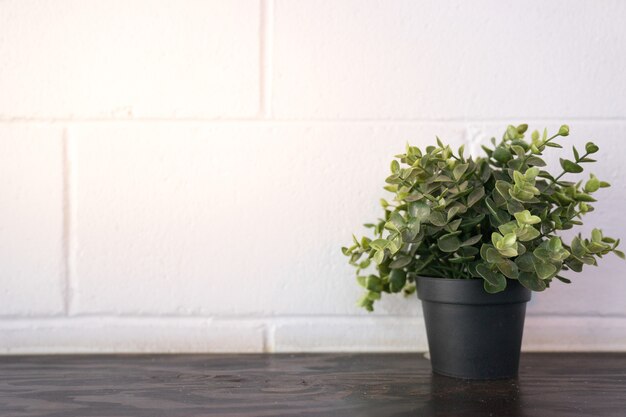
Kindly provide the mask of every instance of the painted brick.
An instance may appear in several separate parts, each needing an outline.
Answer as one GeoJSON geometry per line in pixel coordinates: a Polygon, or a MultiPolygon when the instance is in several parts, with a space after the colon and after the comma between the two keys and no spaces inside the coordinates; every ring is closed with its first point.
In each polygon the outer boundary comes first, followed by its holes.
{"type": "Polygon", "coordinates": [[[61,0],[57,1],[4,1],[0,3],[0,92],[0,118],[59,117],[63,118],[202,117],[248,117],[257,115],[259,99],[259,2],[250,0],[220,1],[185,0],[181,1],[114,0],[106,1],[61,0]]]}
{"type": "Polygon", "coordinates": [[[264,348],[264,331],[262,325],[251,321],[221,322],[198,318],[149,318],[67,318],[66,319],[26,320],[11,322],[0,322],[0,338],[3,342],[0,346],[0,353],[10,354],[53,353],[122,353],[126,352],[157,353],[183,352],[188,353],[225,352],[262,352],[264,348]]]}
{"type": "Polygon", "coordinates": [[[554,317],[544,316],[542,317],[526,317],[522,351],[603,351],[613,352],[626,350],[626,319],[622,317],[554,317]]]}
{"type": "Polygon", "coordinates": [[[603,2],[601,7],[590,1],[553,1],[548,4],[542,0],[506,2],[487,0],[467,2],[462,0],[428,1],[291,1],[277,0],[275,5],[273,104],[275,115],[282,118],[361,119],[447,119],[530,117],[626,117],[626,82],[622,75],[626,62],[626,39],[623,23],[626,19],[626,4],[617,0],[603,2]]]}
{"type": "Polygon", "coordinates": [[[291,320],[276,325],[270,337],[272,351],[279,352],[296,352],[305,351],[318,352],[353,351],[427,351],[428,347],[423,318],[389,318],[373,317],[366,319],[362,318],[322,319],[308,318],[291,320]]]}
{"type": "Polygon", "coordinates": [[[64,273],[63,250],[63,223],[62,128],[53,125],[0,124],[0,315],[33,315],[62,313],[64,305],[63,292],[64,273]]]}
{"type": "MultiPolygon", "coordinates": [[[[201,125],[121,123],[117,125],[86,124],[73,128],[69,133],[76,162],[76,272],[75,313],[192,314],[215,315],[262,314],[362,314],[355,304],[361,292],[339,247],[351,242],[351,232],[366,231],[361,225],[380,216],[379,198],[387,193],[382,189],[392,155],[402,152],[407,140],[419,145],[432,144],[436,133],[458,146],[463,140],[464,130],[461,126],[425,125],[334,124],[314,125],[288,124],[237,124],[201,125]]],[[[414,315],[419,307],[413,299],[405,301],[400,298],[380,303],[380,313],[414,315]]]]}

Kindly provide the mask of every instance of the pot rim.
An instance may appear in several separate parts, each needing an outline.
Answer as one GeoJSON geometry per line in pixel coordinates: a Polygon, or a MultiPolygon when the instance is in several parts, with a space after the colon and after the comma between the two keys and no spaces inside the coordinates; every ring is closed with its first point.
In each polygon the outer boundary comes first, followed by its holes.
{"type": "Polygon", "coordinates": [[[416,279],[417,287],[417,297],[424,302],[430,302],[450,304],[478,305],[490,305],[523,303],[528,302],[531,298],[531,291],[519,283],[519,281],[507,278],[507,286],[505,290],[499,293],[491,294],[486,292],[482,284],[483,280],[478,278],[465,279],[461,278],[449,278],[427,277],[418,276],[416,279]]]}

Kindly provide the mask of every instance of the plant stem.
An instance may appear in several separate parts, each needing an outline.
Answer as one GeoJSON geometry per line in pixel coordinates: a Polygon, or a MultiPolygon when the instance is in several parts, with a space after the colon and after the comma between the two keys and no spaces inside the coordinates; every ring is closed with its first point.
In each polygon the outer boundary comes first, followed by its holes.
{"type": "MultiPolygon", "coordinates": [[[[564,176],[567,172],[564,170],[560,175],[555,178],[552,178],[550,183],[549,186],[556,184],[559,179],[564,176]]],[[[576,158],[576,163],[578,163],[583,159],[589,155],[589,154],[587,151],[582,157],[578,158],[576,158]]]]}

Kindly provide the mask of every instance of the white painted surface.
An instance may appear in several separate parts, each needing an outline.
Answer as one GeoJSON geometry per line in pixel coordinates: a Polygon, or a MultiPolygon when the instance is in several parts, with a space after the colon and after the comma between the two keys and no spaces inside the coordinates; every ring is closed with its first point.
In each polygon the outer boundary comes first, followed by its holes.
{"type": "MultiPolygon", "coordinates": [[[[437,135],[455,146],[465,143],[473,149],[512,122],[528,122],[535,128],[570,123],[572,135],[564,141],[579,145],[592,138],[600,147],[601,165],[591,170],[615,186],[600,192],[601,199],[588,221],[614,235],[626,238],[625,213],[626,133],[626,4],[616,1],[499,2],[321,1],[56,1],[0,1],[0,353],[235,351],[425,350],[426,341],[420,307],[415,298],[385,297],[370,315],[354,306],[360,291],[339,248],[350,241],[351,232],[364,233],[361,224],[377,217],[390,157],[402,150],[406,141],[426,147],[437,135]]],[[[626,350],[626,264],[610,256],[599,266],[575,277],[573,286],[558,284],[529,303],[524,348],[528,350],[626,350]]]]}
{"type": "Polygon", "coordinates": [[[230,117],[253,117],[257,114],[259,99],[259,2],[254,0],[104,0],[8,0],[0,4],[0,92],[0,118],[115,118],[230,117]]]}
{"type": "MultiPolygon", "coordinates": [[[[58,315],[63,313],[64,307],[63,192],[63,163],[62,130],[59,126],[43,124],[22,125],[0,124],[0,315],[13,316],[58,315]]],[[[3,339],[0,335],[0,346],[3,339]]]]}

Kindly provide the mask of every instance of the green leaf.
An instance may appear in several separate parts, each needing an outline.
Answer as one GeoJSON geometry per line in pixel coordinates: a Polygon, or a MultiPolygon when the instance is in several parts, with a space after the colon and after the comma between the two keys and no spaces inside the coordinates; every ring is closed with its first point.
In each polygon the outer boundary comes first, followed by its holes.
{"type": "Polygon", "coordinates": [[[356,278],[359,285],[365,288],[367,285],[367,277],[363,276],[357,276],[356,278]]]}
{"type": "Polygon", "coordinates": [[[399,229],[400,229],[404,227],[406,223],[404,219],[400,213],[396,211],[395,211],[391,213],[390,217],[390,221],[399,229]]]}
{"type": "Polygon", "coordinates": [[[402,182],[402,181],[399,174],[395,174],[386,178],[385,181],[389,184],[398,184],[402,182]]]}
{"type": "Polygon", "coordinates": [[[481,241],[483,235],[479,234],[469,238],[461,243],[461,246],[465,247],[466,246],[470,246],[475,244],[481,241]]]}
{"type": "Polygon", "coordinates": [[[510,219],[507,213],[502,210],[498,209],[496,203],[490,198],[485,198],[485,204],[492,215],[492,219],[497,223],[496,227],[509,221],[510,219]]]}
{"type": "Polygon", "coordinates": [[[389,268],[394,269],[398,269],[403,268],[407,266],[412,262],[413,258],[409,256],[403,255],[399,255],[389,264],[389,268]]]}
{"type": "Polygon", "coordinates": [[[524,242],[531,241],[535,239],[541,235],[541,233],[537,229],[530,225],[526,225],[516,233],[519,241],[524,242]]]}
{"type": "Polygon", "coordinates": [[[512,261],[507,259],[503,259],[503,260],[497,263],[496,265],[502,274],[509,278],[516,279],[518,278],[519,271],[517,265],[512,261]]]}
{"type": "Polygon", "coordinates": [[[507,247],[509,248],[498,249],[498,251],[502,256],[509,257],[513,257],[518,255],[518,252],[516,246],[515,248],[507,247]]]}
{"type": "Polygon", "coordinates": [[[528,210],[524,210],[524,211],[513,214],[520,225],[529,225],[536,224],[541,222],[541,219],[537,216],[531,215],[530,211],[528,210]]]}
{"type": "Polygon", "coordinates": [[[456,219],[446,225],[444,229],[449,232],[453,232],[457,231],[457,230],[460,225],[462,221],[462,219],[456,219]]]}
{"type": "Polygon", "coordinates": [[[506,288],[506,278],[501,274],[497,272],[493,271],[483,264],[479,264],[476,268],[479,275],[485,280],[484,285],[485,290],[490,293],[496,293],[502,291],[506,288]]]}
{"type": "Polygon", "coordinates": [[[511,189],[511,184],[501,180],[497,180],[499,181],[496,181],[495,187],[498,192],[504,199],[508,200],[509,198],[509,193],[511,189]]]}
{"type": "Polygon", "coordinates": [[[518,281],[525,287],[533,291],[537,291],[538,292],[542,291],[546,289],[546,283],[542,280],[537,277],[537,275],[531,272],[521,272],[518,277],[518,281]]]}
{"type": "Polygon", "coordinates": [[[373,300],[371,300],[368,296],[368,294],[366,294],[358,301],[357,305],[366,309],[367,311],[372,312],[373,310],[373,300]]]}
{"type": "Polygon", "coordinates": [[[486,280],[483,281],[483,286],[485,291],[492,294],[497,293],[503,291],[506,287],[506,279],[505,277],[504,281],[499,281],[498,284],[494,285],[492,284],[486,280]]]}
{"type": "Polygon", "coordinates": [[[549,142],[545,144],[547,147],[559,148],[563,148],[562,147],[560,144],[552,142],[549,142]]]}
{"type": "Polygon", "coordinates": [[[539,137],[539,131],[535,130],[534,130],[531,135],[531,138],[533,141],[534,142],[538,141],[539,137]]]}
{"type": "Polygon", "coordinates": [[[533,255],[530,253],[524,253],[524,254],[515,259],[515,262],[518,267],[519,270],[526,272],[533,272],[533,274],[535,270],[534,268],[533,255]]]}
{"type": "MultiPolygon", "coordinates": [[[[525,149],[521,146],[517,145],[512,145],[511,148],[519,158],[523,158],[524,157],[526,153],[525,149]]],[[[521,160],[517,159],[519,160],[513,160],[509,161],[509,165],[512,162],[517,161],[521,162],[521,160]]]]}
{"type": "Polygon", "coordinates": [[[438,211],[434,211],[430,213],[429,219],[430,223],[436,226],[445,226],[447,223],[446,217],[442,212],[438,211]]]}
{"type": "Polygon", "coordinates": [[[567,284],[571,284],[571,280],[568,279],[559,275],[556,275],[555,278],[556,278],[560,281],[567,284]]]}
{"type": "Polygon", "coordinates": [[[583,168],[578,164],[572,161],[560,158],[560,163],[564,171],[570,173],[579,173],[583,171],[583,168]]]}
{"type": "Polygon", "coordinates": [[[587,142],[589,143],[586,143],[585,148],[587,153],[592,154],[598,152],[599,148],[598,146],[591,142],[587,142]]]}
{"type": "Polygon", "coordinates": [[[404,287],[406,283],[406,272],[402,270],[398,269],[393,269],[390,274],[390,292],[395,293],[400,292],[404,287]]]}
{"type": "Polygon", "coordinates": [[[366,282],[366,288],[371,291],[380,292],[384,289],[383,288],[382,280],[378,277],[374,275],[371,275],[367,277],[366,282]]]}
{"type": "Polygon", "coordinates": [[[492,264],[500,263],[503,259],[499,252],[494,248],[492,247],[488,247],[485,252],[485,256],[483,259],[492,264]]]}
{"type": "Polygon", "coordinates": [[[452,180],[451,178],[447,176],[442,174],[442,175],[437,176],[433,181],[434,182],[452,182],[452,180]]]}
{"type": "Polygon", "coordinates": [[[510,125],[507,128],[507,130],[504,137],[508,139],[514,139],[518,137],[518,132],[516,128],[514,126],[510,125]]]}
{"type": "Polygon", "coordinates": [[[459,252],[462,256],[473,256],[478,254],[480,249],[474,246],[462,246],[459,252]]]}
{"type": "Polygon", "coordinates": [[[494,150],[493,155],[492,155],[495,160],[503,164],[505,164],[510,160],[513,158],[512,153],[507,149],[501,146],[499,146],[494,150]]]}
{"type": "Polygon", "coordinates": [[[527,165],[532,166],[534,166],[543,167],[547,165],[545,161],[542,159],[536,156],[530,156],[526,161],[527,165]]]}
{"type": "Polygon", "coordinates": [[[597,191],[600,187],[600,180],[594,176],[592,174],[591,177],[587,182],[584,187],[584,191],[590,193],[597,191]]]}
{"type": "Polygon", "coordinates": [[[492,243],[493,245],[497,247],[498,244],[503,241],[503,237],[501,234],[494,232],[491,237],[492,243]]]}
{"type": "Polygon", "coordinates": [[[484,187],[480,186],[475,189],[468,195],[467,202],[467,206],[470,207],[474,205],[475,203],[479,201],[485,196],[485,192],[484,187]]]}
{"type": "Polygon", "coordinates": [[[514,233],[508,233],[504,235],[502,241],[501,239],[501,243],[502,247],[511,247],[515,244],[516,240],[516,234],[514,233]]]}
{"type": "Polygon", "coordinates": [[[536,248],[533,252],[534,256],[542,260],[546,261],[550,260],[550,252],[543,246],[541,246],[536,248]]]}
{"type": "Polygon", "coordinates": [[[371,242],[370,241],[370,245],[373,249],[380,250],[381,250],[387,247],[389,242],[385,239],[377,239],[371,242]]]}
{"type": "Polygon", "coordinates": [[[466,171],[469,166],[469,164],[465,163],[464,164],[460,164],[456,166],[453,170],[453,177],[457,180],[459,180],[463,175],[466,171]]]}
{"type": "Polygon", "coordinates": [[[391,252],[392,255],[398,252],[401,248],[403,244],[400,234],[397,234],[387,241],[389,242],[387,249],[391,252]]]}
{"type": "Polygon", "coordinates": [[[587,194],[581,193],[577,193],[574,197],[577,201],[586,202],[593,202],[597,201],[596,199],[591,196],[587,194]]]}
{"type": "Polygon", "coordinates": [[[420,231],[421,225],[420,221],[417,219],[411,219],[408,224],[406,231],[405,229],[406,240],[411,242],[415,240],[420,231]]]}
{"type": "Polygon", "coordinates": [[[525,180],[530,181],[531,185],[535,179],[540,172],[539,168],[534,167],[530,167],[532,168],[529,168],[525,171],[524,176],[525,180]]]}
{"type": "Polygon", "coordinates": [[[425,221],[429,216],[431,211],[430,206],[425,202],[421,201],[417,201],[409,204],[408,207],[409,211],[409,215],[414,218],[418,219],[421,221],[425,221]]]}
{"type": "Polygon", "coordinates": [[[603,237],[602,231],[601,230],[596,228],[592,230],[592,241],[595,242],[601,242],[603,237]]]}
{"type": "Polygon", "coordinates": [[[457,236],[457,233],[448,234],[443,236],[438,239],[437,243],[440,250],[444,252],[454,252],[458,250],[461,246],[461,242],[457,236]]]}
{"type": "Polygon", "coordinates": [[[544,280],[550,278],[557,272],[557,268],[553,265],[551,263],[545,262],[538,258],[534,258],[533,262],[534,264],[535,270],[539,278],[544,280]]]}
{"type": "Polygon", "coordinates": [[[374,255],[373,258],[377,265],[380,265],[383,261],[385,256],[385,252],[384,249],[380,249],[382,250],[377,250],[374,255]]]}
{"type": "Polygon", "coordinates": [[[571,270],[575,272],[582,272],[584,263],[578,259],[574,257],[573,257],[565,261],[566,264],[570,269],[571,270]]]}
{"type": "Polygon", "coordinates": [[[499,226],[498,229],[499,230],[501,234],[513,233],[517,232],[517,231],[519,227],[516,221],[511,221],[506,223],[499,226]]]}
{"type": "Polygon", "coordinates": [[[548,247],[550,251],[555,252],[556,252],[562,249],[562,242],[560,238],[558,237],[553,237],[548,240],[548,247]]]}
{"type": "Polygon", "coordinates": [[[380,300],[381,298],[381,293],[379,292],[369,291],[367,294],[368,299],[373,300],[371,301],[380,300]]]}
{"type": "Polygon", "coordinates": [[[574,256],[578,258],[582,258],[586,253],[586,251],[583,245],[582,244],[580,237],[576,236],[572,240],[570,247],[574,256]]]}
{"type": "Polygon", "coordinates": [[[398,173],[400,169],[400,165],[398,161],[396,160],[392,160],[390,168],[392,173],[396,174],[398,173]]]}
{"type": "Polygon", "coordinates": [[[447,214],[447,220],[449,223],[451,219],[459,212],[460,208],[458,205],[450,208],[447,214]]]}
{"type": "Polygon", "coordinates": [[[391,222],[386,222],[384,226],[385,229],[396,232],[400,232],[400,229],[394,223],[390,221],[391,222]]]}

